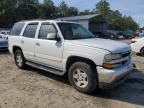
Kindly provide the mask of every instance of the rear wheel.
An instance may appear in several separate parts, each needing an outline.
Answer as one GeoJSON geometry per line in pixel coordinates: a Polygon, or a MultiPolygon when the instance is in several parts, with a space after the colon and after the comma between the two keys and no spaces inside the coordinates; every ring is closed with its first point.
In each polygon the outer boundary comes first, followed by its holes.
{"type": "Polygon", "coordinates": [[[82,62],[77,62],[73,64],[70,68],[68,73],[69,79],[70,82],[73,87],[79,91],[85,93],[89,93],[93,92],[96,88],[98,84],[97,78],[98,79],[96,71],[96,69],[90,65],[86,63],[82,62]]]}
{"type": "Polygon", "coordinates": [[[144,49],[143,47],[140,51],[141,56],[144,56],[144,49]]]}
{"type": "Polygon", "coordinates": [[[25,67],[25,63],[26,61],[21,50],[17,49],[19,50],[16,50],[14,55],[16,66],[17,64],[17,67],[21,69],[25,67]]]}

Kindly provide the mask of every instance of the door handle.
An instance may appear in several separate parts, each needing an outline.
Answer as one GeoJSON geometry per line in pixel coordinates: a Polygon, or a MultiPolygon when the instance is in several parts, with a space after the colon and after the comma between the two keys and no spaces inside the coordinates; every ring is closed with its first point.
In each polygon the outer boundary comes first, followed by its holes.
{"type": "Polygon", "coordinates": [[[24,42],[25,41],[21,40],[21,43],[24,44],[24,42]]]}
{"type": "Polygon", "coordinates": [[[37,46],[40,46],[40,43],[36,43],[37,46]]]}

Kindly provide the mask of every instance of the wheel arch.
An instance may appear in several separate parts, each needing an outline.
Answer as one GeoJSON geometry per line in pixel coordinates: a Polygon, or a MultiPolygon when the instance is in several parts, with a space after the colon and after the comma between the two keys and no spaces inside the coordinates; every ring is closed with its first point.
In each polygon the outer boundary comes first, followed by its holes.
{"type": "Polygon", "coordinates": [[[69,69],[72,64],[76,62],[84,62],[89,64],[93,66],[97,66],[96,65],[94,62],[94,61],[91,60],[91,59],[83,57],[77,56],[72,56],[68,57],[68,58],[66,62],[66,67],[65,65],[66,68],[65,69],[67,73],[69,69]]]}
{"type": "Polygon", "coordinates": [[[22,52],[22,49],[18,46],[13,46],[13,50],[12,48],[13,54],[14,54],[17,49],[21,50],[22,52]]]}
{"type": "Polygon", "coordinates": [[[144,45],[142,48],[141,46],[140,53],[142,49],[143,51],[144,47],[144,45]]]}

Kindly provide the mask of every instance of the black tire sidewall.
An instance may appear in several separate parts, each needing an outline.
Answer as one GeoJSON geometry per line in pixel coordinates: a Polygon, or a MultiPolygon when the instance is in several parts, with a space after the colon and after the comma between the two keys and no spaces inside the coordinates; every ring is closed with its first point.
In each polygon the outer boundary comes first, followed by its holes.
{"type": "Polygon", "coordinates": [[[91,93],[92,92],[97,88],[98,84],[98,77],[96,76],[98,76],[96,71],[96,67],[94,67],[86,63],[82,62],[77,62],[73,64],[70,68],[68,72],[68,74],[69,80],[72,86],[79,91],[85,93],[91,93]],[[73,79],[73,72],[77,69],[81,69],[85,71],[88,77],[88,84],[85,88],[81,88],[76,85],[73,79]]]}
{"type": "Polygon", "coordinates": [[[21,50],[16,50],[15,53],[14,57],[15,59],[15,63],[19,69],[23,69],[25,65],[25,59],[21,50]],[[22,59],[22,64],[23,65],[19,66],[16,60],[16,55],[19,54],[20,54],[22,59]]]}
{"type": "Polygon", "coordinates": [[[141,56],[144,56],[144,49],[143,47],[140,51],[141,56]]]}

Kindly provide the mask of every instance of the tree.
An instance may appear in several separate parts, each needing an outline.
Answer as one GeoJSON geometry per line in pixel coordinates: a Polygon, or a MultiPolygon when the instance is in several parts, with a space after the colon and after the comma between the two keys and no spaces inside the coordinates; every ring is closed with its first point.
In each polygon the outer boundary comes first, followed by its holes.
{"type": "Polygon", "coordinates": [[[69,7],[66,12],[65,15],[66,16],[77,16],[78,14],[78,9],[74,7],[69,7]]]}
{"type": "Polygon", "coordinates": [[[56,9],[53,2],[50,0],[44,0],[44,3],[39,6],[40,12],[39,10],[40,17],[45,18],[52,19],[50,18],[55,18],[56,13],[56,9]]]}
{"type": "Polygon", "coordinates": [[[14,21],[14,17],[15,5],[17,2],[16,0],[11,1],[13,0],[1,0],[0,3],[0,27],[10,27],[11,26],[13,21],[14,21]]]}
{"type": "Polygon", "coordinates": [[[87,15],[94,14],[94,11],[87,10],[83,10],[85,11],[80,12],[80,15],[87,15]]]}
{"type": "Polygon", "coordinates": [[[10,27],[12,26],[14,22],[16,22],[20,20],[29,19],[37,18],[37,9],[36,5],[37,5],[35,0],[1,0],[0,3],[0,27],[10,27]]]}
{"type": "Polygon", "coordinates": [[[108,20],[110,25],[111,25],[112,28],[122,30],[129,29],[134,30],[138,29],[138,25],[132,18],[132,17],[123,16],[118,10],[111,10],[109,2],[106,1],[108,0],[102,0],[97,4],[96,5],[96,11],[100,13],[102,15],[108,20]]]}
{"type": "Polygon", "coordinates": [[[63,1],[62,1],[58,7],[58,12],[59,16],[63,17],[66,16],[66,15],[68,8],[67,4],[63,1]]]}
{"type": "Polygon", "coordinates": [[[38,17],[37,6],[37,4],[38,6],[37,1],[33,0],[20,0],[22,1],[18,0],[18,3],[15,9],[15,17],[16,21],[30,19],[36,19],[38,17]]]}
{"type": "Polygon", "coordinates": [[[75,7],[68,7],[68,5],[64,2],[66,1],[62,1],[58,7],[57,6],[57,11],[58,15],[57,13],[58,17],[63,17],[74,16],[78,15],[78,9],[75,7]]]}
{"type": "Polygon", "coordinates": [[[110,15],[110,5],[106,0],[102,0],[97,4],[96,5],[96,10],[104,16],[107,17],[110,15]]]}
{"type": "Polygon", "coordinates": [[[139,28],[139,25],[135,22],[131,16],[125,16],[123,17],[124,21],[123,19],[124,23],[123,21],[123,27],[127,29],[130,29],[134,31],[139,28]]]}

